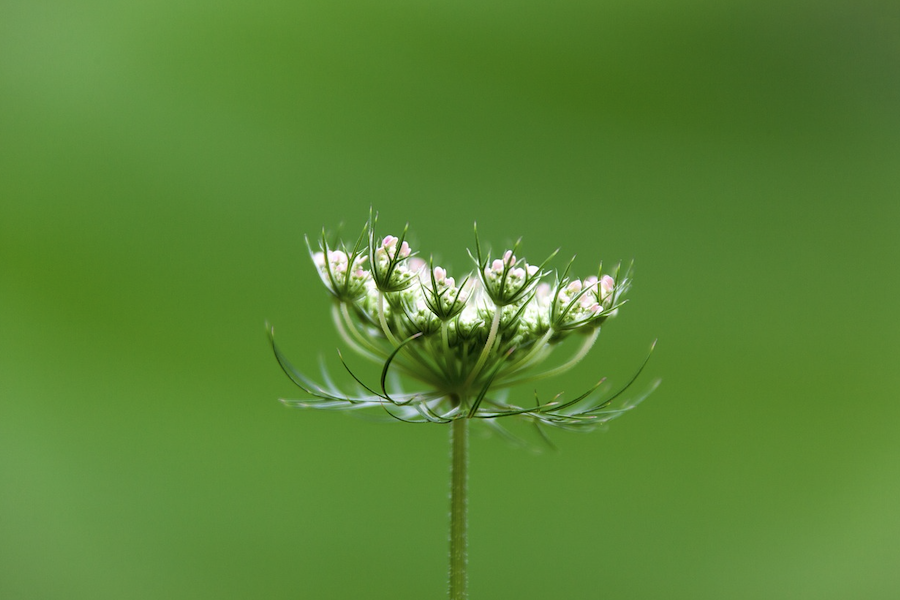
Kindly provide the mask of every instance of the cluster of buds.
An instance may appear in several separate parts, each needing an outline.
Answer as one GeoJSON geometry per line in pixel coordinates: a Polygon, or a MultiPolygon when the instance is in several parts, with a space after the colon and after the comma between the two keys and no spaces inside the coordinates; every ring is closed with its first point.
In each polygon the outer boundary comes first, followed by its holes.
{"type": "Polygon", "coordinates": [[[501,258],[494,259],[489,266],[484,264],[479,273],[485,289],[491,299],[496,305],[503,306],[517,303],[523,299],[539,281],[541,274],[540,268],[517,259],[512,250],[506,250],[501,258]]]}
{"type": "Polygon", "coordinates": [[[355,302],[366,294],[366,287],[370,277],[369,273],[365,268],[368,257],[355,252],[348,253],[344,250],[330,250],[323,236],[322,249],[312,253],[312,258],[319,275],[326,287],[334,296],[342,301],[355,302]]]}
{"type": "Polygon", "coordinates": [[[447,275],[446,269],[432,264],[425,275],[425,270],[420,270],[420,280],[424,279],[421,285],[423,296],[423,304],[439,319],[444,322],[454,319],[463,311],[468,301],[473,286],[468,285],[470,281],[468,277],[458,288],[454,277],[447,275]]]}
{"type": "Polygon", "coordinates": [[[615,278],[609,275],[587,277],[583,280],[575,279],[570,281],[563,279],[557,287],[552,301],[551,312],[551,326],[560,331],[565,331],[599,323],[617,313],[619,304],[618,300],[622,291],[615,278]]]}
{"type": "Polygon", "coordinates": [[[624,304],[622,296],[631,284],[627,273],[616,268],[612,274],[601,273],[582,279],[569,277],[571,262],[561,274],[546,268],[555,253],[537,266],[517,256],[519,242],[496,258],[484,253],[476,232],[473,270],[459,281],[444,268],[417,256],[406,239],[407,229],[399,235],[377,236],[373,215],[353,246],[329,244],[323,231],[318,250],[309,251],[322,281],[335,300],[332,313],[337,328],[347,345],[362,355],[382,363],[381,392],[364,385],[356,396],[317,385],[294,369],[276,347],[276,357],[294,381],[314,399],[291,402],[295,405],[325,408],[359,408],[378,406],[397,419],[445,423],[462,417],[490,419],[515,415],[543,424],[570,427],[595,425],[621,413],[609,408],[609,401],[586,401],[589,393],[563,404],[556,400],[529,408],[505,404],[489,392],[564,372],[579,362],[593,345],[602,324],[624,304]],[[385,384],[391,369],[424,383],[427,389],[413,394],[389,393],[385,384]],[[560,343],[573,336],[582,342],[568,360],[537,373],[560,343]]]}
{"type": "Polygon", "coordinates": [[[378,264],[383,266],[395,258],[403,259],[410,257],[410,247],[406,241],[400,241],[396,236],[387,235],[375,249],[376,257],[378,264]]]}

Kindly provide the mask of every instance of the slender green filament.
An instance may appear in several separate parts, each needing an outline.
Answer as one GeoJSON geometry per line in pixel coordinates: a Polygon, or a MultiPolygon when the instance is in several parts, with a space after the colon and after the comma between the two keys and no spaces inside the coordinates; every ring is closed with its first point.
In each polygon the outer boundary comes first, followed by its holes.
{"type": "Polygon", "coordinates": [[[394,347],[399,346],[399,342],[393,335],[387,324],[385,317],[384,304],[384,292],[379,290],[378,295],[378,316],[383,331],[388,339],[394,347]]]}
{"type": "Polygon", "coordinates": [[[499,327],[500,320],[503,308],[495,304],[494,313],[490,331],[487,340],[478,360],[469,375],[463,387],[466,388],[473,382],[483,366],[494,344],[499,327]]]}
{"type": "Polygon", "coordinates": [[[512,386],[544,379],[562,374],[568,371],[578,364],[588,353],[594,344],[600,332],[599,326],[591,333],[582,345],[578,352],[569,360],[565,363],[559,366],[544,372],[528,377],[511,381],[504,381],[504,386],[512,386]]]}

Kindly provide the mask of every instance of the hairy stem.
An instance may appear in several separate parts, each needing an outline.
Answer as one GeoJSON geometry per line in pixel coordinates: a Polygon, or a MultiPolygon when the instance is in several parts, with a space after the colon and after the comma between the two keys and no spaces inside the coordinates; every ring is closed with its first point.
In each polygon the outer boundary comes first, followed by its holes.
{"type": "Polygon", "coordinates": [[[449,600],[464,600],[468,599],[467,584],[467,468],[468,418],[457,418],[451,424],[451,482],[450,545],[449,600]]]}

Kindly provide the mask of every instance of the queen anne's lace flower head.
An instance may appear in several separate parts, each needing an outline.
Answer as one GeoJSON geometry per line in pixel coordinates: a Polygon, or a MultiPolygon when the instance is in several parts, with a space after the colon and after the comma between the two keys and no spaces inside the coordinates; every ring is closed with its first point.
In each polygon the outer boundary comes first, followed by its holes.
{"type": "Polygon", "coordinates": [[[618,394],[601,401],[589,399],[598,384],[581,396],[565,402],[559,400],[528,406],[506,403],[492,392],[565,372],[587,355],[604,322],[618,313],[631,282],[628,270],[616,269],[581,279],[571,276],[571,261],[561,274],[546,269],[550,258],[535,266],[519,255],[519,242],[499,255],[484,254],[476,232],[473,272],[452,274],[449,269],[417,257],[406,239],[407,228],[398,235],[376,236],[376,217],[372,216],[353,246],[329,244],[323,231],[317,251],[309,250],[319,276],[334,299],[333,319],[345,343],[357,352],[382,364],[380,390],[363,384],[358,394],[346,394],[333,387],[316,384],[294,369],[273,342],[277,358],[287,373],[312,399],[287,402],[292,405],[336,409],[379,408],[399,420],[444,423],[460,418],[481,418],[495,425],[498,417],[517,416],[539,424],[566,427],[592,426],[606,421],[635,406],[642,397],[612,409],[610,403],[618,394]],[[392,369],[425,385],[427,389],[414,393],[388,393],[387,382],[392,369]],[[556,349],[573,336],[581,342],[567,360],[545,366],[556,349]]]}

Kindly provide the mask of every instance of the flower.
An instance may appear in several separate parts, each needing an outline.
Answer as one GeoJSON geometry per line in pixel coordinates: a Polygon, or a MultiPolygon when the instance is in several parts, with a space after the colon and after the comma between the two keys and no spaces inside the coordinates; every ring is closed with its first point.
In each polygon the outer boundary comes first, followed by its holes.
{"type": "Polygon", "coordinates": [[[368,257],[360,253],[362,237],[357,241],[356,246],[348,252],[346,247],[339,249],[331,249],[326,240],[324,230],[320,242],[320,251],[313,252],[307,237],[306,242],[314,264],[321,279],[329,291],[340,301],[355,302],[365,295],[366,287],[371,277],[370,273],[365,267],[368,257]]]}
{"type": "Polygon", "coordinates": [[[424,296],[423,303],[436,317],[445,322],[457,317],[464,309],[469,297],[472,287],[467,285],[469,280],[468,276],[458,288],[455,278],[447,275],[447,270],[439,266],[435,267],[432,265],[429,270],[429,277],[420,273],[420,284],[424,296]]]}
{"type": "Polygon", "coordinates": [[[295,369],[271,339],[275,355],[285,372],[311,398],[285,402],[292,406],[332,409],[377,409],[400,421],[446,423],[462,418],[482,419],[495,425],[499,417],[518,417],[539,425],[570,428],[595,427],[634,407],[643,397],[613,407],[611,403],[624,389],[604,399],[594,397],[603,380],[572,400],[562,401],[559,396],[548,402],[525,405],[506,402],[496,391],[567,372],[585,357],[597,339],[602,324],[618,314],[631,283],[629,269],[597,274],[582,279],[571,276],[572,261],[560,274],[546,268],[555,253],[537,266],[518,256],[520,241],[495,258],[483,253],[476,229],[474,271],[454,277],[448,269],[417,257],[406,239],[408,227],[398,235],[376,236],[376,217],[373,213],[353,246],[328,244],[324,231],[315,252],[310,245],[310,254],[319,276],[334,299],[332,315],[339,333],[350,348],[382,365],[380,386],[367,386],[343,363],[361,390],[356,394],[346,394],[331,384],[319,385],[295,369]],[[387,383],[393,370],[424,385],[420,391],[408,393],[389,392],[387,383]],[[550,357],[570,338],[578,339],[577,349],[563,362],[546,368],[550,357]]]}
{"type": "Polygon", "coordinates": [[[416,271],[411,270],[408,265],[408,261],[412,254],[409,246],[405,239],[407,232],[405,228],[399,238],[389,234],[379,241],[375,233],[374,220],[371,220],[369,230],[369,255],[372,268],[372,277],[376,287],[380,292],[387,293],[399,292],[409,287],[414,282],[416,271]]]}

